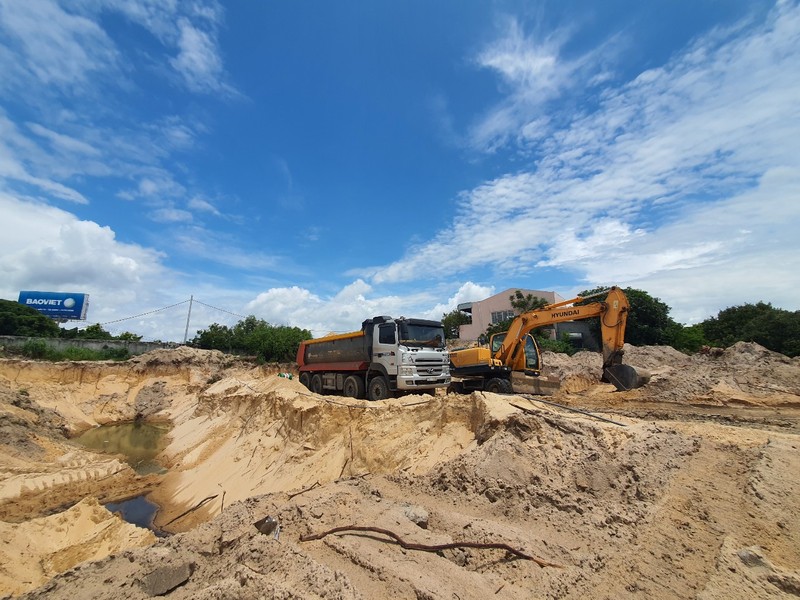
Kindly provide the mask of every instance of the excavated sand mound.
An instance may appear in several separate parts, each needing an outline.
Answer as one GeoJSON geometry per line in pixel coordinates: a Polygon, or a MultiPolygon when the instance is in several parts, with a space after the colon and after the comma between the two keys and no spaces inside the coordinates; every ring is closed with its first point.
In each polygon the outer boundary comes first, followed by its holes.
{"type": "Polygon", "coordinates": [[[255,367],[218,353],[184,348],[154,352],[123,363],[50,364],[0,359],[0,517],[5,534],[1,559],[0,595],[27,592],[26,598],[147,598],[167,594],[172,598],[617,598],[621,597],[720,598],[792,597],[800,594],[799,409],[800,363],[751,344],[738,344],[717,355],[687,356],[668,348],[626,348],[626,362],[653,372],[649,386],[621,394],[600,381],[600,356],[582,351],[574,357],[544,354],[549,375],[562,380],[562,391],[545,399],[491,394],[407,396],[378,403],[312,394],[295,380],[277,376],[287,365],[255,367]],[[167,474],[140,478],[120,459],[76,447],[63,437],[97,425],[138,418],[171,423],[168,443],[160,458],[167,474]],[[155,524],[177,534],[158,540],[133,538],[128,526],[96,504],[144,492],[162,506],[155,524]],[[269,515],[278,526],[264,534],[253,524],[269,515]],[[37,536],[49,529],[53,533],[46,546],[37,536]],[[571,408],[589,409],[604,421],[571,408]],[[103,525],[112,518],[123,530],[103,525]]]}

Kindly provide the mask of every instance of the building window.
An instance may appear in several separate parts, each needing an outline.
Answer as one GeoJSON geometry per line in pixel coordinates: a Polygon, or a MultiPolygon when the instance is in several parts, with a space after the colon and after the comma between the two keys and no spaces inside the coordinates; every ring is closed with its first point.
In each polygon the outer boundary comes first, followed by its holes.
{"type": "Polygon", "coordinates": [[[494,324],[502,322],[511,319],[515,316],[515,312],[512,310],[507,310],[503,311],[491,312],[491,323],[494,324]]]}

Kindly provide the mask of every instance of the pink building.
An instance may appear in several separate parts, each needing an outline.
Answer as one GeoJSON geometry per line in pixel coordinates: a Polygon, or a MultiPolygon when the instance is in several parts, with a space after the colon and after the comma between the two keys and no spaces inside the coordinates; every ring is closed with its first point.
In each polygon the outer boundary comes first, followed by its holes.
{"type": "Polygon", "coordinates": [[[461,311],[472,315],[472,323],[459,326],[459,339],[467,341],[477,340],[480,335],[484,333],[489,325],[512,317],[516,314],[511,304],[510,298],[519,289],[525,297],[529,294],[535,297],[543,298],[548,304],[560,302],[566,299],[552,291],[546,291],[515,288],[510,288],[484,300],[459,304],[457,308],[461,311]]]}

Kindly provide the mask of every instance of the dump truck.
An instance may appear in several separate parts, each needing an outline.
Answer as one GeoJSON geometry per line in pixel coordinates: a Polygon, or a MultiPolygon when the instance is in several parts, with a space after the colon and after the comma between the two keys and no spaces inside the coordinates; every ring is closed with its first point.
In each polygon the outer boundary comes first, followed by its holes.
{"type": "Polygon", "coordinates": [[[438,388],[445,388],[450,384],[449,357],[444,341],[444,328],[440,321],[401,317],[396,319],[389,316],[378,316],[364,320],[360,331],[334,335],[303,341],[298,349],[297,360],[300,382],[313,392],[319,394],[339,393],[352,398],[381,400],[409,393],[432,393],[438,388]]]}
{"type": "Polygon", "coordinates": [[[557,303],[522,313],[513,320],[508,331],[496,334],[490,338],[489,346],[457,350],[450,352],[452,381],[449,392],[466,393],[473,391],[488,391],[500,393],[525,393],[549,395],[558,390],[559,382],[541,376],[542,361],[540,349],[531,331],[537,328],[557,323],[599,317],[602,337],[603,375],[602,380],[613,384],[618,391],[625,391],[643,386],[649,381],[650,373],[623,363],[624,334],[630,305],[623,291],[615,286],[603,292],[557,303]],[[593,300],[604,295],[604,300],[593,300]]]}

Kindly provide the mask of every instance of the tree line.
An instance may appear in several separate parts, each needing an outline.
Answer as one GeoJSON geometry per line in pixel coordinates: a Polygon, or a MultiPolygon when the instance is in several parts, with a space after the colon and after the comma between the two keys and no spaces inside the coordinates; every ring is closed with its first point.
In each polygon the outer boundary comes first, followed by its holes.
{"type": "MultiPolygon", "coordinates": [[[[230,327],[214,323],[206,329],[198,331],[188,345],[199,348],[220,350],[228,353],[252,356],[263,362],[284,362],[293,361],[301,341],[312,338],[310,331],[293,327],[272,325],[254,316],[249,316],[230,327]]],[[[82,329],[74,328],[62,328],[54,321],[33,308],[13,301],[0,299],[0,335],[8,335],[41,338],[112,340],[140,341],[142,336],[127,332],[114,336],[99,324],[92,324],[82,329]]],[[[36,345],[37,353],[43,355],[44,345],[36,345]]]]}
{"type": "Polygon", "coordinates": [[[313,337],[309,330],[293,327],[272,325],[251,315],[240,321],[231,327],[214,323],[207,329],[198,331],[196,336],[188,343],[193,346],[204,349],[215,349],[230,353],[255,356],[259,360],[267,362],[290,362],[295,360],[297,351],[301,342],[313,337]]]}
{"type": "Polygon", "coordinates": [[[99,324],[90,325],[82,329],[75,328],[61,328],[58,323],[42,314],[33,308],[14,301],[0,299],[0,335],[10,335],[30,337],[72,339],[115,340],[140,341],[142,336],[127,332],[115,336],[107,331],[99,324]]]}
{"type": "MultiPolygon", "coordinates": [[[[792,357],[800,355],[800,311],[790,311],[774,307],[770,303],[761,301],[730,307],[720,311],[717,315],[694,325],[686,326],[675,321],[670,315],[671,308],[665,303],[645,291],[629,287],[623,289],[631,305],[627,320],[625,341],[635,346],[654,345],[665,345],[687,353],[695,353],[705,346],[728,347],[740,341],[757,343],[770,350],[792,357]]],[[[545,300],[518,291],[509,298],[516,314],[543,307],[547,304],[545,300]]],[[[442,318],[447,337],[454,340],[458,337],[459,325],[471,323],[471,318],[468,314],[455,310],[444,314],[442,318]]],[[[545,349],[570,352],[570,344],[565,340],[550,340],[539,331],[534,331],[545,349]]],[[[494,333],[507,331],[514,317],[501,322],[490,325],[483,334],[487,338],[494,333]]],[[[599,287],[581,292],[579,296],[583,297],[601,293],[608,288],[599,287]]],[[[591,329],[599,337],[599,319],[586,319],[591,329]]]]}
{"type": "MultiPolygon", "coordinates": [[[[628,287],[623,289],[631,305],[627,321],[625,341],[633,345],[667,345],[687,353],[697,352],[704,346],[728,347],[739,341],[754,342],[768,349],[791,357],[800,356],[800,311],[786,311],[763,301],[726,308],[713,317],[689,327],[676,322],[670,315],[671,307],[645,291],[628,287]]],[[[300,343],[313,337],[307,329],[272,324],[250,315],[231,327],[215,323],[197,333],[189,343],[192,347],[221,350],[228,353],[249,355],[265,362],[289,362],[294,360],[300,343]]],[[[9,335],[48,338],[118,340],[139,341],[141,336],[128,332],[114,336],[97,323],[84,328],[62,328],[55,322],[32,308],[13,301],[0,299],[0,335],[9,335]]],[[[509,299],[516,314],[545,306],[547,301],[517,290],[509,299]]],[[[468,314],[455,310],[443,315],[442,319],[447,339],[458,339],[459,325],[472,322],[468,314]]],[[[561,352],[575,351],[566,339],[551,340],[548,331],[535,331],[544,349],[561,352]]],[[[487,339],[491,334],[508,330],[512,318],[488,327],[484,334],[487,339]]],[[[606,287],[582,291],[580,297],[601,293],[606,287]]],[[[589,326],[599,334],[599,320],[587,319],[589,326]]]]}

